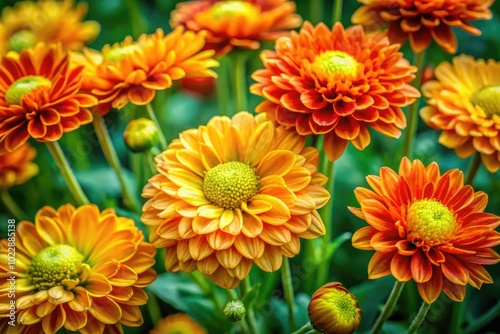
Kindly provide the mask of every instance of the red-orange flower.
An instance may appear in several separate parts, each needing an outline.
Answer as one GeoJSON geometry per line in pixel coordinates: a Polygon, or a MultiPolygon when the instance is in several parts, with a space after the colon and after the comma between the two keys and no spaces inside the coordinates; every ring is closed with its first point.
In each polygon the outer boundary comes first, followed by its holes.
{"type": "Polygon", "coordinates": [[[218,56],[226,54],[234,48],[250,49],[254,50],[260,47],[259,41],[266,40],[273,40],[282,35],[288,30],[298,27],[302,21],[299,15],[295,14],[295,3],[287,0],[244,0],[240,1],[210,0],[203,0],[199,1],[190,1],[179,3],[171,14],[170,23],[172,27],[183,26],[192,31],[198,32],[203,30],[207,31],[207,44],[204,48],[216,50],[218,56]]]}
{"type": "Polygon", "coordinates": [[[252,93],[263,96],[268,99],[257,106],[256,111],[266,113],[268,117],[285,126],[294,127],[300,135],[325,134],[324,145],[328,158],[332,161],[337,159],[345,150],[349,141],[357,148],[363,150],[370,142],[369,127],[388,136],[399,137],[402,129],[406,126],[406,119],[401,108],[415,101],[420,95],[418,91],[407,83],[413,80],[416,68],[403,58],[398,45],[390,45],[388,40],[382,34],[366,35],[360,26],[349,27],[345,31],[341,23],[336,23],[331,30],[321,23],[315,27],[306,21],[299,33],[292,32],[290,36],[279,38],[276,42],[275,51],[266,50],[260,55],[266,69],[258,70],[251,76],[258,82],[250,87],[252,93]]]}
{"type": "Polygon", "coordinates": [[[85,2],[79,2],[74,9],[74,0],[68,0],[61,1],[53,0],[40,0],[38,1],[18,1],[11,7],[5,7],[2,11],[0,18],[0,56],[6,54],[10,49],[18,52],[26,48],[33,47],[37,42],[54,43],[60,43],[64,49],[71,50],[79,50],[87,43],[91,42],[98,34],[100,30],[99,24],[95,21],[91,21],[81,22],[87,13],[88,7],[85,2]]]}
{"type": "Polygon", "coordinates": [[[84,205],[78,208],[66,204],[57,209],[44,207],[38,211],[34,223],[23,221],[17,225],[14,234],[0,241],[0,330],[4,333],[56,333],[60,330],[86,334],[123,333],[122,325],[136,327],[142,324],[143,320],[139,306],[146,304],[148,297],[143,289],[155,280],[156,274],[152,267],[156,251],[152,245],[144,241],[144,235],[135,225],[133,219],[117,216],[113,208],[100,212],[96,205],[84,205]],[[11,261],[11,247],[15,247],[15,261],[11,261]],[[11,317],[13,307],[16,315],[11,317]],[[11,283],[14,276],[15,288],[11,283]]]}
{"type": "Polygon", "coordinates": [[[172,314],[160,320],[153,330],[150,331],[149,334],[208,334],[207,330],[190,317],[188,314],[180,313],[172,314]]]}
{"type": "Polygon", "coordinates": [[[352,15],[352,23],[377,28],[387,23],[389,24],[388,35],[391,43],[403,43],[409,38],[411,48],[416,52],[421,52],[427,48],[434,39],[439,46],[449,53],[455,53],[457,48],[457,40],[451,28],[458,27],[474,35],[480,35],[482,31],[470,25],[469,21],[480,19],[492,19],[492,14],[489,8],[495,0],[442,0],[438,1],[418,0],[357,0],[364,5],[352,15]]]}
{"type": "Polygon", "coordinates": [[[459,157],[465,158],[476,152],[481,153],[481,158],[486,168],[491,172],[495,172],[500,169],[500,63],[491,59],[487,61],[481,59],[477,60],[470,56],[461,55],[454,58],[452,63],[444,62],[437,67],[435,72],[437,80],[427,82],[422,86],[422,91],[427,100],[428,106],[421,109],[420,114],[422,118],[429,126],[443,131],[439,138],[439,142],[449,148],[454,149],[459,157]]]}
{"type": "Polygon", "coordinates": [[[354,192],[361,208],[349,208],[358,217],[365,220],[370,226],[361,228],[352,237],[353,246],[360,249],[376,251],[368,266],[369,278],[374,279],[391,274],[398,280],[403,282],[413,280],[417,283],[419,293],[425,302],[431,303],[437,299],[442,291],[453,300],[461,302],[464,298],[467,284],[479,289],[483,283],[492,283],[492,278],[482,266],[494,264],[500,261],[500,255],[491,248],[500,244],[500,233],[494,230],[500,225],[500,218],[493,214],[483,212],[487,204],[487,195],[481,191],[475,192],[471,186],[463,184],[463,173],[455,168],[441,175],[437,163],[432,163],[426,167],[418,160],[412,162],[403,157],[398,173],[386,167],[381,168],[379,176],[369,175],[366,180],[373,190],[358,187],[354,192]]]}
{"type": "Polygon", "coordinates": [[[187,77],[214,77],[218,75],[210,68],[218,66],[218,62],[211,58],[215,52],[211,50],[201,51],[205,43],[205,32],[195,33],[179,28],[166,35],[160,28],[152,35],[143,34],[135,42],[129,35],[123,42],[104,46],[101,52],[88,49],[84,50],[84,58],[79,54],[74,54],[74,59],[78,62],[85,65],[83,90],[92,94],[99,99],[99,105],[93,109],[103,116],[112,108],[121,109],[129,103],[137,105],[146,105],[154,99],[157,90],[162,90],[172,87],[172,80],[177,80],[187,77]]]}
{"type": "Polygon", "coordinates": [[[230,119],[226,117],[215,117],[205,126],[183,132],[178,139],[172,141],[167,150],[156,157],[158,174],[151,178],[143,191],[143,196],[148,199],[143,208],[142,221],[151,228],[150,240],[155,247],[166,248],[166,270],[191,272],[197,269],[217,284],[226,288],[233,288],[248,275],[254,262],[266,272],[276,271],[281,267],[283,256],[292,257],[299,253],[301,238],[312,239],[324,234],[324,225],[316,209],[326,205],[330,195],[322,186],[328,178],[316,171],[319,160],[319,152],[313,147],[304,147],[306,139],[281,126],[276,127],[262,115],[256,118],[247,112],[240,112],[230,119]]]}
{"type": "Polygon", "coordinates": [[[81,125],[92,122],[92,114],[87,108],[96,104],[97,100],[92,96],[79,93],[82,80],[81,74],[83,67],[70,66],[68,55],[63,51],[60,45],[47,45],[40,43],[33,48],[22,50],[20,54],[12,53],[2,58],[0,66],[0,154],[6,151],[13,151],[25,143],[31,137],[41,142],[56,141],[62,137],[63,133],[73,131],[81,125]]]}
{"type": "Polygon", "coordinates": [[[14,151],[5,153],[0,156],[0,189],[4,189],[12,187],[14,185],[18,185],[23,183],[34,176],[38,173],[38,165],[33,162],[33,160],[36,156],[36,151],[28,142],[14,151]]]}

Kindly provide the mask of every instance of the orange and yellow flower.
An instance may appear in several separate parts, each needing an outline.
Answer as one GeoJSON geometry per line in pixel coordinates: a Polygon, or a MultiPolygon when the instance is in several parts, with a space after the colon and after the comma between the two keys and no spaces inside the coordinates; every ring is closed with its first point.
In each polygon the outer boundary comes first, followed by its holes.
{"type": "Polygon", "coordinates": [[[170,23],[172,27],[183,26],[192,31],[197,32],[203,30],[207,31],[207,44],[204,49],[215,49],[219,57],[236,48],[256,50],[260,47],[260,41],[273,40],[284,34],[289,30],[298,27],[302,21],[299,15],[295,13],[296,7],[294,2],[286,0],[246,0],[238,1],[216,0],[202,0],[200,1],[190,1],[179,3],[171,14],[170,23]]]}
{"type": "Polygon", "coordinates": [[[97,36],[100,30],[99,24],[94,21],[81,22],[87,13],[88,8],[87,4],[83,2],[79,2],[74,9],[74,0],[55,1],[53,0],[41,0],[39,1],[24,1],[16,2],[13,7],[5,7],[0,17],[0,56],[5,55],[10,49],[19,52],[23,49],[35,46],[36,42],[55,43],[59,43],[67,50],[80,50],[97,36]]]}
{"type": "Polygon", "coordinates": [[[421,118],[431,127],[443,131],[439,138],[439,142],[449,148],[454,149],[459,157],[465,158],[476,152],[480,152],[483,163],[490,172],[495,172],[500,169],[500,63],[491,59],[487,61],[481,59],[477,60],[470,56],[461,55],[454,58],[452,63],[446,62],[440,64],[436,69],[435,73],[437,80],[428,82],[423,85],[422,91],[427,100],[428,105],[420,111],[421,118]]]}
{"type": "Polygon", "coordinates": [[[150,241],[158,248],[166,248],[166,270],[191,272],[197,269],[217,284],[226,288],[233,288],[248,275],[254,262],[266,272],[276,271],[281,267],[283,256],[292,257],[300,251],[300,238],[309,239],[324,235],[325,229],[317,210],[326,204],[331,195],[321,186],[328,180],[324,175],[316,171],[319,160],[319,152],[313,147],[304,147],[306,139],[283,127],[276,127],[264,117],[256,117],[246,112],[240,112],[231,119],[224,117],[214,117],[207,125],[181,133],[179,139],[174,140],[166,151],[156,157],[158,174],[151,178],[143,191],[143,196],[148,199],[143,208],[142,221],[151,228],[150,241]]]}
{"type": "Polygon", "coordinates": [[[104,46],[101,52],[88,49],[84,50],[84,55],[74,54],[74,58],[78,63],[85,64],[83,90],[92,94],[99,99],[99,105],[93,109],[101,115],[108,113],[112,109],[121,109],[129,103],[137,105],[146,105],[154,99],[157,90],[163,90],[171,87],[174,80],[193,77],[217,77],[216,73],[210,68],[218,66],[218,62],[211,57],[215,54],[213,50],[201,51],[205,43],[205,32],[195,33],[179,28],[166,35],[160,28],[152,35],[143,34],[135,42],[129,35],[123,42],[104,46]]]}
{"type": "Polygon", "coordinates": [[[16,256],[15,269],[8,261],[8,249],[11,240],[2,239],[0,243],[0,276],[2,280],[0,287],[0,328],[9,327],[8,333],[55,333],[63,328],[85,334],[108,333],[123,333],[122,326],[140,326],[143,320],[139,306],[147,303],[147,295],[143,288],[155,280],[156,274],[151,267],[155,262],[154,258],[156,251],[152,245],[143,241],[144,236],[131,219],[117,216],[112,208],[100,212],[96,205],[86,205],[76,208],[67,203],[56,210],[50,207],[44,207],[37,213],[34,223],[23,221],[17,225],[15,238],[16,256]],[[6,325],[10,318],[9,308],[12,298],[8,297],[11,276],[15,274],[15,305],[16,311],[15,326],[6,325]]]}
{"type": "Polygon", "coordinates": [[[183,313],[178,313],[169,315],[161,320],[160,321],[153,330],[150,331],[150,334],[208,334],[207,330],[195,321],[188,315],[183,313]]]}
{"type": "Polygon", "coordinates": [[[492,279],[483,266],[499,263],[500,255],[491,248],[500,244],[500,233],[494,230],[500,225],[500,218],[496,215],[484,212],[488,199],[484,192],[476,191],[469,185],[464,186],[463,173],[455,168],[441,175],[437,163],[432,163],[426,167],[418,159],[412,162],[403,157],[398,173],[387,167],[380,168],[380,176],[370,175],[366,179],[373,190],[358,187],[354,193],[362,208],[350,208],[351,212],[371,225],[363,227],[354,234],[352,240],[353,246],[360,249],[376,251],[368,266],[368,275],[371,280],[391,274],[399,281],[404,282],[414,280],[417,284],[419,293],[425,302],[432,303],[437,299],[442,291],[454,301],[464,301],[467,283],[479,290],[483,283],[492,283],[492,279]]]}
{"type": "Polygon", "coordinates": [[[38,173],[38,165],[32,161],[36,158],[37,151],[28,143],[26,143],[12,152],[7,152],[0,156],[0,189],[6,189],[15,185],[19,185],[24,183],[38,173]]]}
{"type": "Polygon", "coordinates": [[[62,137],[63,133],[73,131],[81,125],[92,122],[92,114],[87,108],[96,104],[97,100],[92,96],[78,92],[82,82],[82,67],[71,66],[68,55],[62,50],[60,45],[47,45],[40,43],[33,48],[23,50],[19,54],[12,53],[2,58],[0,65],[0,154],[13,151],[22,145],[31,137],[42,142],[56,141],[62,137]]]}
{"type": "Polygon", "coordinates": [[[266,69],[257,70],[251,77],[258,82],[250,87],[251,92],[267,99],[256,107],[256,112],[265,112],[269,118],[283,125],[295,128],[300,135],[313,135],[324,134],[324,147],[329,160],[337,160],[346,148],[349,141],[358,149],[363,150],[370,142],[369,126],[384,135],[398,138],[406,124],[406,118],[400,108],[414,102],[421,94],[409,84],[415,76],[416,68],[403,58],[398,45],[391,45],[383,34],[366,35],[360,26],[355,26],[344,29],[341,23],[336,23],[331,30],[321,23],[314,27],[306,21],[299,33],[292,32],[290,36],[279,38],[276,42],[275,51],[265,50],[260,55],[266,69]]]}
{"type": "Polygon", "coordinates": [[[417,0],[357,0],[364,5],[354,13],[351,20],[355,24],[360,24],[372,28],[379,28],[388,23],[388,35],[391,43],[398,43],[402,44],[408,39],[413,50],[418,53],[424,51],[433,40],[448,53],[455,53],[457,48],[457,40],[451,28],[458,27],[473,35],[480,35],[482,31],[470,25],[470,21],[481,19],[492,19],[492,13],[489,8],[495,0],[443,0],[439,1],[417,0]]]}
{"type": "Polygon", "coordinates": [[[319,332],[327,334],[349,334],[354,332],[361,322],[362,313],[357,298],[338,282],[332,282],[324,285],[320,288],[312,295],[311,300],[308,306],[308,312],[310,320],[313,325],[319,332]]]}

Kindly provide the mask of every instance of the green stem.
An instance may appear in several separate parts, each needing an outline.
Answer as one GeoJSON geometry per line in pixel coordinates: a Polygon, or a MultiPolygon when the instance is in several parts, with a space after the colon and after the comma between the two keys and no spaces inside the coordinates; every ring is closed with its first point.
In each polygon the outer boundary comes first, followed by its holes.
{"type": "MultiPolygon", "coordinates": [[[[414,103],[409,106],[407,131],[404,133],[403,150],[402,155],[408,157],[410,160],[412,156],[413,145],[414,139],[418,125],[418,114],[419,100],[417,99],[414,103]]],[[[413,86],[418,89],[420,88],[420,84],[423,71],[423,67],[425,58],[425,51],[414,54],[414,60],[413,64],[418,68],[416,75],[416,77],[413,82],[413,86]]]]}
{"type": "Polygon", "coordinates": [[[217,293],[215,285],[211,282],[204,276],[198,271],[195,271],[188,273],[189,277],[200,287],[205,296],[210,297],[216,309],[222,310],[223,305],[217,293]]]}
{"type": "Polygon", "coordinates": [[[141,14],[140,6],[140,2],[133,0],[127,0],[126,5],[130,14],[130,18],[133,36],[136,38],[142,33],[146,32],[147,28],[147,22],[141,14]]]}
{"type": "Polygon", "coordinates": [[[228,69],[228,61],[227,56],[222,56],[224,57],[219,58],[220,65],[218,69],[217,68],[218,77],[216,81],[216,91],[218,107],[218,114],[224,116],[228,116],[229,112],[228,107],[229,109],[228,102],[229,97],[228,95],[230,84],[228,69]]]}
{"type": "Polygon", "coordinates": [[[311,23],[315,25],[323,21],[324,1],[325,0],[310,0],[309,3],[309,14],[311,23]]]}
{"type": "Polygon", "coordinates": [[[343,0],[335,0],[333,8],[332,18],[333,22],[332,25],[336,23],[336,22],[340,22],[342,18],[342,14],[343,0]]]}
{"type": "MultiPolygon", "coordinates": [[[[250,333],[257,333],[261,332],[259,331],[255,317],[255,314],[252,305],[245,305],[247,312],[247,316],[245,320],[246,320],[248,324],[250,329],[250,333]]],[[[251,289],[250,277],[248,276],[240,283],[239,287],[240,291],[240,301],[251,289]]]]}
{"type": "Polygon", "coordinates": [[[233,63],[234,82],[233,83],[235,90],[235,103],[236,113],[242,111],[246,111],[248,107],[247,100],[247,94],[248,88],[246,82],[246,68],[247,52],[242,51],[240,52],[235,52],[232,59],[233,63]]]}
{"type": "Polygon", "coordinates": [[[498,317],[500,317],[500,301],[496,304],[480,317],[470,324],[470,326],[466,328],[463,334],[473,334],[485,326],[498,317]]]}
{"type": "Polygon", "coordinates": [[[0,189],[0,199],[5,207],[12,215],[12,216],[18,220],[24,220],[28,219],[28,215],[19,207],[15,201],[11,196],[7,190],[8,189],[0,189]]]}
{"type": "MultiPolygon", "coordinates": [[[[330,193],[331,197],[327,204],[322,208],[320,213],[324,223],[325,227],[325,234],[322,238],[323,242],[322,248],[323,254],[327,252],[329,248],[333,233],[332,226],[333,193],[334,183],[334,163],[325,158],[323,168],[324,173],[329,177],[328,181],[325,187],[330,193]]],[[[321,286],[327,282],[329,273],[330,263],[329,259],[322,257],[322,261],[319,266],[316,284],[317,287],[321,286]]]]}
{"type": "Polygon", "coordinates": [[[465,305],[466,305],[465,301],[461,302],[457,302],[453,304],[452,308],[451,327],[449,331],[449,333],[461,333],[462,331],[463,318],[465,311],[465,305]]]}
{"type": "MultiPolygon", "coordinates": [[[[158,173],[156,169],[156,165],[154,161],[154,158],[155,156],[151,150],[146,151],[144,157],[146,159],[149,170],[151,174],[148,176],[152,176],[158,173]]],[[[149,177],[148,178],[149,180],[149,177]]]]}
{"type": "Polygon", "coordinates": [[[288,306],[289,313],[290,331],[293,331],[295,328],[295,321],[294,314],[295,304],[294,291],[293,287],[290,267],[289,258],[284,255],[283,261],[282,268],[281,266],[282,281],[284,292],[286,302],[288,306]]]}
{"type": "Polygon", "coordinates": [[[154,121],[157,126],[159,130],[160,140],[160,144],[163,150],[166,150],[168,145],[167,146],[167,141],[165,137],[164,133],[156,115],[150,102],[146,104],[146,108],[148,115],[152,121],[154,121]]]}
{"type": "Polygon", "coordinates": [[[67,184],[69,189],[76,201],[78,205],[82,205],[90,203],[82,189],[75,176],[58,142],[54,141],[55,142],[47,142],[46,144],[48,149],[52,155],[61,173],[67,184]]]}
{"type": "Polygon", "coordinates": [[[118,178],[122,193],[124,204],[135,212],[139,213],[139,205],[132,193],[125,178],[123,170],[117,154],[110,137],[109,132],[104,121],[103,117],[98,114],[94,114],[94,119],[93,124],[95,132],[104,154],[109,164],[112,168],[118,178]]]}
{"type": "Polygon", "coordinates": [[[147,292],[148,298],[147,307],[152,323],[156,325],[159,322],[162,317],[160,308],[158,300],[156,296],[152,293],[146,290],[147,292]]]}
{"type": "Polygon", "coordinates": [[[392,290],[386,303],[383,308],[381,313],[377,319],[370,333],[373,334],[379,333],[384,323],[390,316],[402,291],[404,286],[404,282],[401,282],[396,280],[395,284],[392,290]]]}
{"type": "Polygon", "coordinates": [[[421,325],[426,316],[427,313],[431,305],[425,302],[423,302],[421,307],[418,312],[413,321],[407,332],[407,334],[412,334],[416,332],[421,325]]]}
{"type": "Polygon", "coordinates": [[[312,330],[314,330],[313,326],[312,326],[311,322],[308,322],[302,327],[296,331],[291,334],[305,334],[312,330]]]}
{"type": "Polygon", "coordinates": [[[472,160],[466,175],[465,180],[465,184],[468,185],[472,185],[474,179],[478,172],[482,162],[481,155],[481,153],[477,152],[476,152],[472,160]]]}

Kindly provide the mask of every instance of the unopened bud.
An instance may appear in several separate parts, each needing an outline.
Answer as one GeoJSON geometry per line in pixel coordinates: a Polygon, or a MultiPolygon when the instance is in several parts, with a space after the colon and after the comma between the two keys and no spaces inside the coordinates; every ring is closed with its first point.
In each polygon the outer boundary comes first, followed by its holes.
{"type": "Polygon", "coordinates": [[[246,314],[246,310],[244,304],[238,299],[234,299],[236,300],[231,300],[226,303],[222,310],[223,313],[227,320],[231,322],[236,322],[240,321],[244,319],[246,314]]]}
{"type": "Polygon", "coordinates": [[[139,118],[128,123],[123,135],[126,146],[133,152],[144,152],[150,149],[159,143],[160,140],[159,131],[156,125],[152,120],[144,118],[139,118]]]}

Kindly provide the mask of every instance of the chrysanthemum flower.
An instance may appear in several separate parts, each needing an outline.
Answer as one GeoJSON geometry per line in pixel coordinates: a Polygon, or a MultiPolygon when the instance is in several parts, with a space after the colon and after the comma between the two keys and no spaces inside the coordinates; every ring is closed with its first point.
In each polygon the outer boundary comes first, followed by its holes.
{"type": "Polygon", "coordinates": [[[6,189],[16,185],[23,184],[38,173],[38,165],[33,162],[37,152],[28,142],[12,152],[7,152],[0,156],[0,189],[6,189]]]}
{"type": "Polygon", "coordinates": [[[154,99],[157,90],[162,90],[172,87],[172,80],[177,80],[187,77],[217,77],[216,73],[210,68],[218,66],[218,62],[211,57],[215,54],[213,50],[201,51],[205,43],[205,32],[195,33],[179,28],[166,35],[160,28],[152,35],[143,34],[135,42],[129,35],[123,42],[104,46],[101,52],[88,49],[84,50],[84,58],[79,54],[74,54],[74,60],[85,65],[83,90],[91,93],[99,99],[99,105],[93,109],[101,115],[107,114],[111,108],[121,109],[129,103],[137,105],[146,105],[154,99]]]}
{"type": "Polygon", "coordinates": [[[154,329],[150,331],[150,334],[208,334],[207,330],[191,318],[188,314],[178,313],[169,315],[161,320],[154,329]]]}
{"type": "Polygon", "coordinates": [[[92,41],[98,34],[100,30],[99,24],[94,21],[81,22],[87,12],[88,7],[86,3],[80,1],[73,9],[74,1],[72,0],[56,1],[52,0],[41,0],[36,2],[30,1],[24,1],[16,2],[13,7],[5,7],[0,17],[0,56],[6,54],[8,50],[20,51],[26,48],[33,47],[37,42],[54,43],[60,43],[64,49],[71,50],[79,50],[86,44],[92,41]]]}
{"type": "Polygon", "coordinates": [[[422,87],[423,94],[428,100],[428,105],[420,111],[421,118],[432,128],[443,130],[438,142],[449,148],[454,149],[459,157],[465,158],[476,152],[480,152],[483,163],[490,172],[495,172],[500,169],[500,62],[492,60],[475,60],[471,56],[461,55],[454,58],[451,64],[447,62],[441,63],[436,69],[435,73],[437,80],[428,82],[422,87]]]}
{"type": "Polygon", "coordinates": [[[15,264],[8,263],[8,239],[2,239],[0,243],[0,276],[2,280],[0,287],[0,323],[4,325],[10,320],[8,308],[12,299],[8,295],[11,282],[7,279],[14,276],[16,285],[15,294],[16,319],[15,327],[8,325],[9,329],[16,333],[54,333],[63,328],[85,334],[108,333],[123,333],[122,326],[138,326],[144,322],[139,307],[147,302],[147,295],[143,288],[156,279],[156,273],[151,267],[154,263],[155,250],[152,245],[143,241],[144,236],[131,219],[117,216],[112,208],[101,211],[94,205],[85,205],[75,209],[72,205],[66,204],[56,210],[50,207],[44,207],[37,213],[34,224],[25,220],[17,225],[15,238],[16,254],[15,264]]]}
{"type": "Polygon", "coordinates": [[[357,298],[353,295],[340,283],[336,282],[326,284],[320,288],[312,295],[311,300],[308,306],[308,313],[311,322],[319,332],[327,334],[348,334],[353,333],[360,324],[362,313],[357,298]]]}
{"type": "Polygon", "coordinates": [[[281,266],[283,256],[292,257],[300,251],[300,238],[311,239],[324,234],[325,230],[317,209],[325,205],[330,196],[322,186],[328,178],[316,171],[320,155],[315,148],[304,147],[305,139],[284,127],[276,127],[264,117],[257,118],[246,112],[240,112],[231,119],[224,117],[214,117],[207,125],[181,133],[180,138],[173,141],[167,150],[156,158],[158,174],[151,178],[143,191],[143,196],[148,199],[143,208],[142,221],[152,229],[150,240],[157,248],[166,248],[166,270],[191,272],[197,269],[217,284],[226,288],[233,288],[248,275],[254,262],[263,270],[269,272],[278,270],[281,266]]]}
{"type": "Polygon", "coordinates": [[[495,0],[442,0],[438,1],[418,0],[358,0],[363,6],[354,13],[351,20],[355,24],[378,28],[386,23],[389,25],[388,34],[391,43],[398,43],[402,44],[409,38],[411,48],[416,52],[421,52],[427,48],[433,40],[448,53],[455,53],[457,48],[457,41],[451,27],[458,27],[473,35],[480,35],[482,31],[470,25],[469,21],[481,19],[492,19],[492,14],[489,8],[495,0]]]}
{"type": "Polygon", "coordinates": [[[260,41],[269,40],[274,40],[291,29],[298,27],[302,21],[299,15],[295,14],[296,7],[294,2],[286,0],[246,0],[238,1],[216,0],[203,0],[199,1],[188,1],[177,4],[176,9],[172,11],[170,23],[172,27],[183,26],[189,30],[197,32],[203,30],[207,31],[207,44],[204,49],[215,49],[219,57],[236,48],[256,50],[260,47],[260,41]]]}
{"type": "Polygon", "coordinates": [[[381,168],[380,176],[368,175],[367,180],[372,189],[356,188],[355,195],[362,208],[349,208],[358,217],[365,220],[370,226],[361,228],[352,237],[353,246],[360,249],[376,251],[368,266],[368,275],[371,280],[391,274],[400,282],[414,280],[417,284],[419,292],[425,302],[431,303],[437,299],[443,290],[453,301],[463,301],[467,284],[479,289],[483,283],[492,283],[492,278],[482,266],[500,262],[500,256],[491,248],[500,244],[500,234],[494,230],[500,223],[500,218],[495,215],[483,212],[487,204],[487,195],[481,191],[475,192],[471,186],[463,184],[463,173],[455,168],[441,175],[437,163],[432,163],[426,167],[418,160],[411,162],[403,157],[398,173],[386,167],[381,168]]]}
{"type": "Polygon", "coordinates": [[[73,131],[81,125],[92,122],[92,113],[86,108],[94,105],[98,102],[93,96],[78,93],[82,80],[81,74],[83,67],[70,66],[68,55],[61,49],[60,45],[47,45],[40,43],[33,48],[22,50],[20,54],[14,53],[4,57],[0,64],[0,154],[6,151],[13,151],[25,143],[31,137],[42,142],[57,141],[66,132],[73,131]]]}
{"type": "Polygon", "coordinates": [[[402,57],[398,45],[390,45],[388,40],[380,34],[367,37],[360,26],[349,27],[345,31],[341,23],[336,23],[330,31],[322,22],[315,27],[306,21],[299,33],[292,32],[290,36],[279,38],[276,42],[275,51],[265,50],[260,55],[266,69],[258,70],[251,76],[258,82],[250,87],[252,93],[265,97],[267,99],[256,107],[256,112],[266,112],[268,117],[285,126],[294,127],[300,135],[325,134],[324,145],[328,158],[332,161],[337,159],[346,149],[348,142],[352,142],[356,148],[362,150],[370,143],[369,126],[387,136],[399,137],[402,129],[406,126],[406,118],[400,108],[414,102],[420,95],[416,89],[409,85],[417,69],[402,57]]]}

